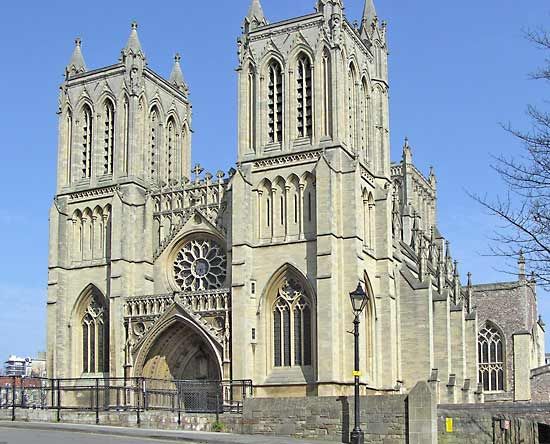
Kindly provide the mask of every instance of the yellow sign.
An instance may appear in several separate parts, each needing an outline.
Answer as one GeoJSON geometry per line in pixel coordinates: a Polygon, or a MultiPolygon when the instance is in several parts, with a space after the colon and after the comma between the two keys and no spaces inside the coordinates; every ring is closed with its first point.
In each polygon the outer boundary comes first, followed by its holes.
{"type": "Polygon", "coordinates": [[[353,371],[353,376],[355,377],[359,377],[361,376],[361,372],[359,371],[353,371]]]}
{"type": "Polygon", "coordinates": [[[446,418],[446,432],[448,433],[452,433],[453,431],[453,419],[451,418],[446,418]]]}

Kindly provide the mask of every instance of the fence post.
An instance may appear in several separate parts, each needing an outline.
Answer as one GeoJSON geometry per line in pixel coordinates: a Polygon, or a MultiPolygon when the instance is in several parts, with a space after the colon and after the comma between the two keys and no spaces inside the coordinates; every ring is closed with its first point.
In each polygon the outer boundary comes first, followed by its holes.
{"type": "Polygon", "coordinates": [[[55,403],[55,386],[54,379],[52,379],[50,380],[51,392],[51,407],[53,410],[55,403]]]}
{"type": "Polygon", "coordinates": [[[95,383],[95,405],[96,421],[96,425],[99,424],[99,378],[96,378],[95,383]]]}
{"type": "Polygon", "coordinates": [[[137,423],[138,427],[141,425],[140,410],[141,387],[141,383],[140,379],[142,378],[137,378],[137,388],[136,392],[137,398],[137,423]]]}
{"type": "Polygon", "coordinates": [[[220,383],[216,390],[216,421],[217,425],[219,425],[219,421],[220,405],[220,390],[221,390],[223,386],[222,383],[220,383]]]}
{"type": "Polygon", "coordinates": [[[16,378],[15,374],[12,378],[12,421],[15,421],[16,417],[16,411],[15,413],[16,405],[16,398],[15,400],[16,394],[16,378]]]}
{"type": "Polygon", "coordinates": [[[176,383],[176,393],[177,399],[178,417],[178,426],[181,426],[181,404],[180,391],[180,387],[179,383],[176,383]]]}
{"type": "Polygon", "coordinates": [[[61,406],[61,396],[60,385],[60,381],[61,380],[57,379],[57,422],[60,422],[61,420],[60,414],[61,406]]]}

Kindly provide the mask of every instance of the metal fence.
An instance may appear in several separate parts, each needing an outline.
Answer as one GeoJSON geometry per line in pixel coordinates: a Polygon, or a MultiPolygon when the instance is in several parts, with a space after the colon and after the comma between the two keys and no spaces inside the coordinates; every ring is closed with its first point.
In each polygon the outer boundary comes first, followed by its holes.
{"type": "Polygon", "coordinates": [[[141,421],[140,414],[147,411],[164,411],[178,414],[178,423],[181,423],[181,416],[187,413],[242,413],[243,400],[252,395],[252,380],[225,381],[181,380],[164,380],[145,378],[96,378],[56,379],[21,377],[2,377],[0,381],[0,408],[12,410],[12,421],[16,419],[17,409],[44,409],[57,411],[57,420],[61,420],[61,412],[65,410],[95,412],[98,424],[101,412],[116,411],[136,412],[138,425],[141,421]]]}

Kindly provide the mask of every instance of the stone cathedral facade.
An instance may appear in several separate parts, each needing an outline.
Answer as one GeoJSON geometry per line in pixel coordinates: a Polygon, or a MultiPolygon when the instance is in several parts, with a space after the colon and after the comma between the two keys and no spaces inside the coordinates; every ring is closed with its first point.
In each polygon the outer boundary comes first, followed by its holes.
{"type": "Polygon", "coordinates": [[[207,173],[191,165],[192,106],[178,55],[168,80],[149,68],[135,25],[117,63],[104,68],[87,70],[78,39],[61,88],[59,111],[58,185],[50,216],[48,316],[48,374],[55,377],[109,376],[172,379],[252,379],[257,396],[318,396],[348,393],[352,389],[353,337],[350,333],[353,317],[348,295],[360,281],[370,298],[361,323],[361,383],[371,392],[404,392],[420,381],[440,381],[442,402],[473,402],[482,398],[530,400],[533,369],[544,365],[544,327],[537,315],[535,283],[525,276],[523,262],[517,283],[463,286],[448,243],[437,230],[435,174],[424,175],[412,164],[412,149],[406,141],[400,162],[390,162],[387,25],[378,20],[372,0],[367,0],[359,27],[345,17],[342,0],[317,0],[316,13],[269,24],[258,0],[253,0],[238,43],[238,142],[236,167],[228,172],[207,173]],[[507,307],[506,313],[494,313],[494,303],[507,307]]]}

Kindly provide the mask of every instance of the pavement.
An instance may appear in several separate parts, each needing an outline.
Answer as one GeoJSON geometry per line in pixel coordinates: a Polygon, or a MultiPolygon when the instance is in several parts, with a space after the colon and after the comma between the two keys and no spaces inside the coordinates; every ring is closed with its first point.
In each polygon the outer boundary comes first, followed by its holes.
{"type": "Polygon", "coordinates": [[[49,423],[17,422],[0,421],[0,444],[100,444],[131,444],[172,443],[176,442],[192,444],[321,444],[337,443],[334,441],[323,441],[299,440],[286,437],[271,437],[259,435],[241,435],[221,433],[196,432],[190,431],[165,431],[149,429],[67,424],[49,423]]]}

